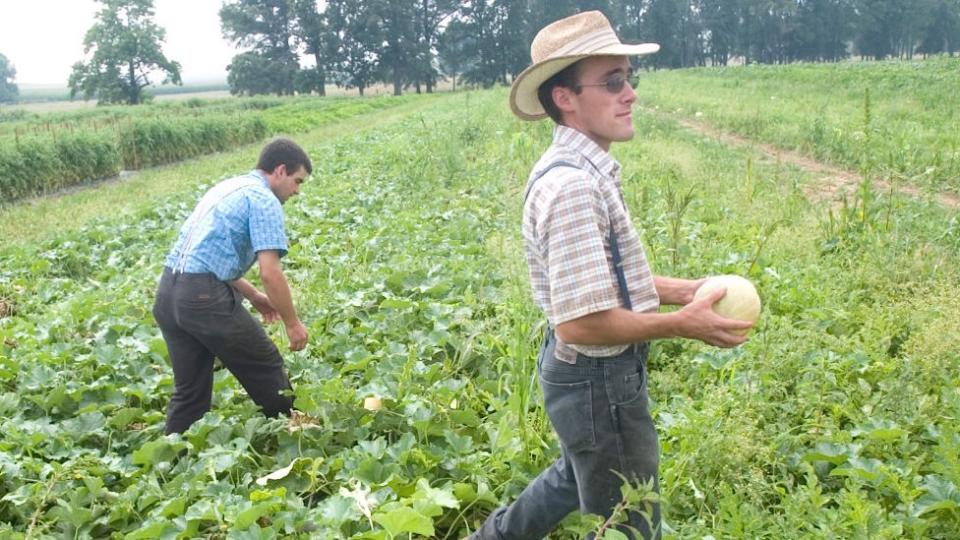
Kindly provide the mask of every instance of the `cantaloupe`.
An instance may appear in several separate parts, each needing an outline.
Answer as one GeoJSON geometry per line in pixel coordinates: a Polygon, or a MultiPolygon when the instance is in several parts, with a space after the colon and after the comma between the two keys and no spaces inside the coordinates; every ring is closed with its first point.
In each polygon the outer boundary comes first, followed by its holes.
{"type": "MultiPolygon", "coordinates": [[[[694,296],[695,301],[718,289],[726,288],[726,295],[713,305],[713,310],[718,314],[726,318],[748,321],[755,324],[758,319],[761,311],[761,301],[756,289],[750,281],[742,277],[734,275],[723,275],[710,278],[699,287],[694,296]]],[[[745,335],[749,330],[741,330],[733,332],[739,335],[745,335]]]]}

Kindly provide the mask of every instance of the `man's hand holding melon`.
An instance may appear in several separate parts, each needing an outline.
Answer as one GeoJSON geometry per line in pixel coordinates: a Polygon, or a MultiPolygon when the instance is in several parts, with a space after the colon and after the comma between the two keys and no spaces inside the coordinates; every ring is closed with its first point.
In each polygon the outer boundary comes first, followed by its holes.
{"type": "Polygon", "coordinates": [[[684,337],[694,338],[709,344],[722,347],[734,347],[746,341],[746,334],[759,317],[761,303],[755,288],[750,281],[738,276],[716,276],[700,281],[692,301],[676,314],[680,317],[684,337]]]}

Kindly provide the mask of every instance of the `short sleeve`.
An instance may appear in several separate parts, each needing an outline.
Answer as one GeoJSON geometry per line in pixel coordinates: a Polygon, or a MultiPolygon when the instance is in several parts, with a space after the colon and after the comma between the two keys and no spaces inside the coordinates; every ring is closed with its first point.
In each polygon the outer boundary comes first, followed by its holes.
{"type": "Polygon", "coordinates": [[[547,262],[551,309],[555,325],[593,313],[619,307],[620,301],[613,280],[604,242],[606,231],[609,227],[609,218],[603,196],[596,182],[592,182],[587,175],[579,175],[562,183],[547,205],[539,229],[547,247],[547,262]]]}
{"type": "Polygon", "coordinates": [[[256,193],[250,199],[249,230],[252,250],[256,253],[267,250],[278,250],[281,257],[286,256],[288,249],[288,242],[285,230],[282,206],[275,196],[256,193]]]}

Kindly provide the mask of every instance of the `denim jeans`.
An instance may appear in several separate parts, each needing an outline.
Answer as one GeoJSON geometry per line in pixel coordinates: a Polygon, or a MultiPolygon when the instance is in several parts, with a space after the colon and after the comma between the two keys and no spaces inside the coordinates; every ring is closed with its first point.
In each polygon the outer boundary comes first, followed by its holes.
{"type": "MultiPolygon", "coordinates": [[[[594,358],[579,354],[575,365],[554,358],[555,337],[550,331],[541,350],[538,366],[546,411],[560,441],[561,457],[531,482],[511,505],[496,510],[471,538],[487,540],[530,540],[543,538],[570,512],[578,509],[582,512],[608,516],[621,498],[621,479],[610,471],[615,470],[631,480],[653,481],[655,490],[659,490],[657,470],[659,457],[657,434],[649,410],[646,373],[647,343],[632,345],[622,355],[606,358],[594,358]]],[[[629,512],[629,525],[640,531],[645,539],[660,539],[660,507],[654,503],[650,516],[652,525],[637,512],[629,512]]]]}
{"type": "Polygon", "coordinates": [[[159,283],[153,312],[167,346],[174,374],[174,392],[167,408],[166,433],[182,433],[210,409],[214,374],[214,356],[218,357],[267,416],[289,413],[294,399],[280,392],[291,389],[280,353],[261,326],[243,306],[241,296],[233,287],[210,274],[175,274],[165,267],[159,283]]]}

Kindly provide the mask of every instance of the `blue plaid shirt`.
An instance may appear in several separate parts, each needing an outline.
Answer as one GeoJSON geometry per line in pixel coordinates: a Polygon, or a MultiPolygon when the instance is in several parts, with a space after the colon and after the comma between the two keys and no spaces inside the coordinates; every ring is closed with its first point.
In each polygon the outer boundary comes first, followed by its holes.
{"type": "Polygon", "coordinates": [[[194,273],[213,273],[219,280],[230,281],[242,277],[255,261],[257,252],[265,250],[277,250],[281,258],[287,253],[288,245],[284,224],[281,202],[270,189],[266,176],[255,170],[248,174],[220,182],[207,192],[182,227],[177,241],[164,263],[175,272],[194,273]]]}

